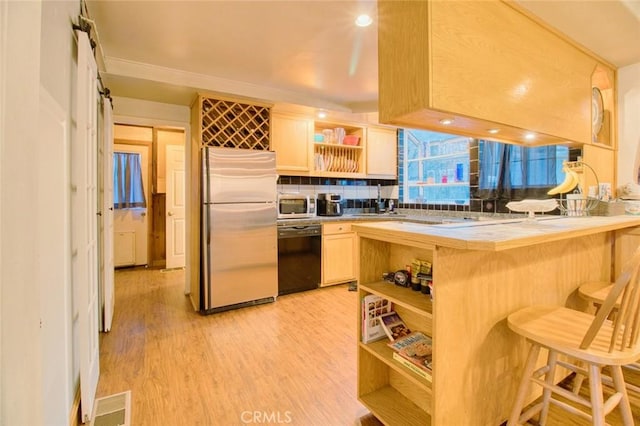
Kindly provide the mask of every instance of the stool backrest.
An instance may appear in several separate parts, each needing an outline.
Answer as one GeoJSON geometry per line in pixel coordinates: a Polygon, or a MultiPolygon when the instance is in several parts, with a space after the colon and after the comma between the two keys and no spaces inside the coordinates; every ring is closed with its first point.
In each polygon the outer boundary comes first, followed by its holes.
{"type": "Polygon", "coordinates": [[[613,352],[616,349],[623,351],[636,345],[640,334],[640,246],[626,264],[603,303],[586,333],[581,344],[581,349],[587,349],[591,344],[601,328],[615,307],[618,299],[622,294],[622,298],[618,311],[615,315],[613,331],[610,341],[609,352],[613,352]]]}

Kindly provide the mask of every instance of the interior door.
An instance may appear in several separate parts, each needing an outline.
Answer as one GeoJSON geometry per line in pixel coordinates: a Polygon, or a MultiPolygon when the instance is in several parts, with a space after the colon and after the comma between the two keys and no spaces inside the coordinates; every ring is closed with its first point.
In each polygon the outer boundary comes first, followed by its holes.
{"type": "Polygon", "coordinates": [[[186,226],[185,225],[185,153],[184,146],[180,145],[166,145],[166,152],[166,247],[166,269],[176,268],[185,266],[185,250],[186,246],[185,237],[186,226]]]}
{"type": "Polygon", "coordinates": [[[102,143],[103,159],[103,202],[102,209],[103,231],[103,283],[104,305],[103,331],[108,332],[111,328],[115,303],[114,296],[114,251],[113,247],[114,231],[113,188],[113,123],[112,108],[110,99],[104,97],[103,102],[103,139],[102,143]]]}
{"type": "Polygon", "coordinates": [[[87,34],[76,30],[78,42],[77,95],[76,137],[72,138],[71,153],[72,164],[71,171],[72,193],[72,279],[78,319],[78,334],[77,341],[79,348],[81,400],[81,410],[83,423],[89,421],[92,413],[99,375],[99,326],[97,232],[98,225],[97,162],[97,102],[98,92],[96,64],[87,34]]]}

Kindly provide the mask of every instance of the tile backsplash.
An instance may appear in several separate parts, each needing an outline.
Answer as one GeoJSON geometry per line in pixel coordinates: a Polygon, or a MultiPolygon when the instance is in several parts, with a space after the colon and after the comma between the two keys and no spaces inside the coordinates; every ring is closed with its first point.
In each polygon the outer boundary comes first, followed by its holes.
{"type": "Polygon", "coordinates": [[[374,207],[378,196],[378,185],[380,185],[380,198],[386,201],[392,198],[397,205],[398,199],[398,188],[397,181],[377,179],[345,179],[287,176],[281,176],[278,180],[277,189],[279,193],[299,193],[316,197],[320,193],[332,193],[339,194],[345,202],[345,208],[370,208],[374,207]]]}

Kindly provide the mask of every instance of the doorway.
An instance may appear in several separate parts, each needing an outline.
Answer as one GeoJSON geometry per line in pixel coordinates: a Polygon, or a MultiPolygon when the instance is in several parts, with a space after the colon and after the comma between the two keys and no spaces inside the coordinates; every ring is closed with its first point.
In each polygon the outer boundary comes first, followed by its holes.
{"type": "Polygon", "coordinates": [[[116,266],[137,266],[144,265],[155,268],[180,268],[185,266],[185,181],[185,156],[186,130],[181,128],[125,124],[115,124],[114,129],[115,152],[135,152],[140,154],[143,166],[144,186],[146,208],[131,208],[121,212],[116,210],[115,232],[116,246],[115,250],[116,266]],[[136,261],[130,260],[133,252],[136,261]]]}
{"type": "Polygon", "coordinates": [[[131,157],[123,157],[124,167],[120,165],[118,161],[114,161],[114,174],[122,174],[123,180],[133,180],[140,179],[144,196],[138,203],[125,203],[117,199],[119,191],[115,190],[114,201],[115,206],[114,215],[114,267],[149,265],[149,252],[148,248],[149,242],[148,236],[149,232],[149,215],[151,211],[149,202],[150,198],[149,183],[150,179],[149,172],[149,146],[145,144],[125,143],[120,139],[115,139],[114,150],[114,158],[124,155],[131,157]],[[126,163],[127,159],[135,161],[140,165],[140,174],[129,170],[126,163]]]}

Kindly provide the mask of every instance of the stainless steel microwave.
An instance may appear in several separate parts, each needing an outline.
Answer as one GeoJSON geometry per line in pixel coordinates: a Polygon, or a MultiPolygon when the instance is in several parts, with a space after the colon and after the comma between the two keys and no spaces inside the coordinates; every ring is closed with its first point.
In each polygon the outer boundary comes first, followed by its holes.
{"type": "Polygon", "coordinates": [[[316,216],[316,201],[314,197],[298,193],[280,193],[278,196],[278,219],[295,218],[306,218],[316,216]]]}

